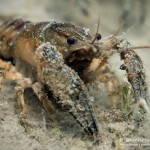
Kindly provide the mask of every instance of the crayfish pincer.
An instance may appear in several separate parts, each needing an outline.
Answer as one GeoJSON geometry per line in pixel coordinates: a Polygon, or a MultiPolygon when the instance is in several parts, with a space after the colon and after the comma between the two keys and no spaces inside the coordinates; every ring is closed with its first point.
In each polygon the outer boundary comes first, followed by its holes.
{"type": "Polygon", "coordinates": [[[75,119],[83,128],[87,134],[94,136],[98,134],[99,131],[97,123],[95,117],[91,102],[91,98],[89,95],[88,91],[83,82],[75,71],[69,67],[64,63],[63,55],[58,51],[56,47],[51,45],[47,42],[48,43],[44,43],[37,48],[36,53],[37,66],[39,75],[39,77],[42,83],[46,85],[50,91],[53,91],[53,93],[57,99],[57,103],[58,103],[70,113],[75,119]]]}

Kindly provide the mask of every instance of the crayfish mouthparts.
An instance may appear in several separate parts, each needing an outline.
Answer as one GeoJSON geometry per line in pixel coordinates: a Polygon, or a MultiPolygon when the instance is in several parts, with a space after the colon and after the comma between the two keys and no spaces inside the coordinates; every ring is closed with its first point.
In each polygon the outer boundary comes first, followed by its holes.
{"type": "Polygon", "coordinates": [[[61,107],[66,109],[75,119],[83,128],[88,135],[92,135],[93,136],[97,135],[99,131],[96,119],[95,118],[94,110],[91,103],[92,99],[89,94],[87,89],[83,82],[75,71],[69,67],[64,63],[63,55],[58,51],[56,47],[51,45],[47,42],[38,47],[36,51],[36,56],[38,72],[40,72],[40,76],[39,77],[44,84],[51,90],[57,99],[57,103],[60,104],[61,107]]]}

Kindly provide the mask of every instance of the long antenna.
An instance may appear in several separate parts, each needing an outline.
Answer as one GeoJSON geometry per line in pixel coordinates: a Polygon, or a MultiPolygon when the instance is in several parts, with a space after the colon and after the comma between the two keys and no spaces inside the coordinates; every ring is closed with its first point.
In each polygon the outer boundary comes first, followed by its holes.
{"type": "Polygon", "coordinates": [[[127,48],[128,50],[135,49],[146,49],[150,48],[150,46],[134,46],[136,47],[131,47],[127,48]]]}
{"type": "Polygon", "coordinates": [[[93,44],[94,44],[95,40],[96,40],[99,29],[100,23],[100,14],[98,17],[97,28],[97,30],[94,38],[92,42],[90,43],[93,44]]]}

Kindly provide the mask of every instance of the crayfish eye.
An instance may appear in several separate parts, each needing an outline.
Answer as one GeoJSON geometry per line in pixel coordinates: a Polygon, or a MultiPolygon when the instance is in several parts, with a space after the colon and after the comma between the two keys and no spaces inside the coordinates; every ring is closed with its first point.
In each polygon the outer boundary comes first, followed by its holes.
{"type": "Polygon", "coordinates": [[[102,38],[101,34],[97,33],[96,35],[96,39],[99,40],[102,38]]]}
{"type": "Polygon", "coordinates": [[[67,39],[67,43],[71,45],[75,43],[76,41],[76,39],[70,37],[68,38],[67,39]]]}
{"type": "Polygon", "coordinates": [[[120,67],[121,70],[126,70],[126,67],[123,63],[120,67]]]}

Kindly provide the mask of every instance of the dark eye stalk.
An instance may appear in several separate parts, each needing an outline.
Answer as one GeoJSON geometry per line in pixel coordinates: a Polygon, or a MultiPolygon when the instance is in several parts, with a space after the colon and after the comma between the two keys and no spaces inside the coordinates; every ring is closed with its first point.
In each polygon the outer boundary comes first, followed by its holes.
{"type": "Polygon", "coordinates": [[[101,34],[97,33],[96,35],[96,39],[99,40],[101,40],[102,37],[101,34]]]}
{"type": "Polygon", "coordinates": [[[101,40],[102,37],[101,34],[97,33],[96,34],[92,42],[91,43],[91,44],[95,44],[94,43],[97,39],[98,41],[101,40]]]}
{"type": "Polygon", "coordinates": [[[123,63],[120,67],[121,70],[126,70],[126,67],[123,63]]]}
{"type": "Polygon", "coordinates": [[[67,39],[67,43],[71,45],[75,43],[76,41],[76,39],[70,37],[68,38],[67,39]]]}

